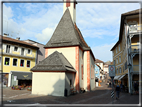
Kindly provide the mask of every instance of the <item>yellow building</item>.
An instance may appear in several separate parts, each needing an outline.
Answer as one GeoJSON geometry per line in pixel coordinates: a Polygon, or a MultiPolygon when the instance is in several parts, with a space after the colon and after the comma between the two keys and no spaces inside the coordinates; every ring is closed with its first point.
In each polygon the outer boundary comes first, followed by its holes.
{"type": "Polygon", "coordinates": [[[37,50],[39,49],[38,47],[26,42],[19,40],[19,38],[15,39],[8,37],[5,35],[6,36],[1,36],[2,40],[2,47],[0,51],[2,52],[2,57],[0,57],[2,68],[3,82],[3,86],[7,86],[20,85],[25,83],[26,85],[30,85],[32,82],[32,74],[30,70],[33,66],[35,66],[37,58],[37,50]]]}
{"type": "MultiPolygon", "coordinates": [[[[126,87],[124,88],[128,88],[130,94],[134,92],[134,82],[135,80],[138,84],[139,82],[139,78],[140,66],[139,59],[141,54],[140,53],[140,39],[138,38],[141,38],[142,31],[141,26],[142,28],[140,21],[141,19],[139,18],[140,14],[139,11],[141,10],[139,9],[125,13],[121,15],[120,29],[119,38],[118,42],[115,44],[111,50],[113,54],[113,64],[114,64],[116,68],[114,69],[116,70],[115,72],[116,76],[114,77],[115,83],[118,82],[122,82],[122,84],[126,87]]],[[[141,11],[142,13],[142,8],[141,11]]]]}

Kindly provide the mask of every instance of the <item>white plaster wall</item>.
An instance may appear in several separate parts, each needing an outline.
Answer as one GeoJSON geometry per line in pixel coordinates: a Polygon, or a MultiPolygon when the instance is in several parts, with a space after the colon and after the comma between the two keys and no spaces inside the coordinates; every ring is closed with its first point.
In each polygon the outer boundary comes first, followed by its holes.
{"type": "MultiPolygon", "coordinates": [[[[74,9],[74,3],[71,3],[76,0],[69,0],[71,1],[70,6],[69,8],[68,6],[71,16],[71,17],[74,23],[75,22],[76,24],[76,9],[74,9]]],[[[63,11],[63,15],[66,10],[67,9],[66,4],[66,0],[64,0],[63,11]]]]}
{"type": "Polygon", "coordinates": [[[60,96],[64,96],[65,82],[65,73],[57,72],[53,73],[55,72],[33,72],[32,81],[32,94],[47,95],[60,96]]]}
{"type": "Polygon", "coordinates": [[[65,87],[67,90],[68,94],[66,95],[70,95],[70,88],[71,90],[70,83],[70,78],[72,81],[72,86],[74,86],[75,78],[75,74],[74,73],[70,73],[66,72],[65,75],[65,87]]]}
{"type": "Polygon", "coordinates": [[[63,54],[75,69],[75,47],[65,47],[63,48],[56,48],[48,49],[48,56],[53,53],[53,52],[58,51],[58,52],[63,54]]]}
{"type": "Polygon", "coordinates": [[[87,92],[87,51],[85,51],[84,54],[84,88],[87,92]]]}
{"type": "Polygon", "coordinates": [[[94,72],[95,66],[94,65],[95,63],[93,58],[91,54],[90,55],[90,86],[92,91],[95,87],[95,77],[94,72]],[[93,78],[91,78],[91,64],[93,67],[93,78]]]}

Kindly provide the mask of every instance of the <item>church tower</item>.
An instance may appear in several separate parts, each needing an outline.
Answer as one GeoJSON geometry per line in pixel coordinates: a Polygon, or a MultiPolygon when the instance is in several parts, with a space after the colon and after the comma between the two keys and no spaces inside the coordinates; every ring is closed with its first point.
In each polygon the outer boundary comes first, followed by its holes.
{"type": "Polygon", "coordinates": [[[68,8],[70,12],[73,23],[76,23],[76,4],[77,4],[76,0],[62,0],[64,1],[63,10],[63,15],[67,8],[68,8]]]}

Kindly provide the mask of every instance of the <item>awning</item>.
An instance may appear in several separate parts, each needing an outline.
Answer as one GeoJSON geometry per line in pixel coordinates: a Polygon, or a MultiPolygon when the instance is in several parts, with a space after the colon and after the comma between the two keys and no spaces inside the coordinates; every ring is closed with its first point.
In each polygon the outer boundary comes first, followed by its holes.
{"type": "Polygon", "coordinates": [[[121,80],[126,74],[122,75],[121,74],[121,78],[120,76],[118,80],[121,80]]]}
{"type": "Polygon", "coordinates": [[[32,72],[12,72],[12,75],[17,76],[17,79],[28,80],[32,80],[32,72]]]}
{"type": "Polygon", "coordinates": [[[119,76],[115,76],[114,79],[114,80],[118,80],[121,75],[117,75],[119,76]]]}

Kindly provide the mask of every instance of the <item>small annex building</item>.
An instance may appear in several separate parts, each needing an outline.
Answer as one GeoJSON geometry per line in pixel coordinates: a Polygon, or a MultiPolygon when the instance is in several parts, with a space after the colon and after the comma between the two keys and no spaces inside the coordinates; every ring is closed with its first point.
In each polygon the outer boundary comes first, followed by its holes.
{"type": "Polygon", "coordinates": [[[44,47],[45,49],[45,59],[41,61],[35,66],[31,69],[32,73],[33,73],[32,82],[32,94],[42,94],[46,95],[63,96],[67,93],[67,95],[70,95],[70,91],[72,87],[79,93],[82,88],[86,91],[90,91],[94,89],[95,87],[95,79],[94,68],[95,58],[91,49],[87,44],[84,39],[79,29],[76,24],[76,20],[75,16],[76,10],[76,1],[72,2],[69,2],[70,0],[67,3],[66,0],[65,0],[64,7],[64,13],[53,34],[51,38],[44,47]]]}

